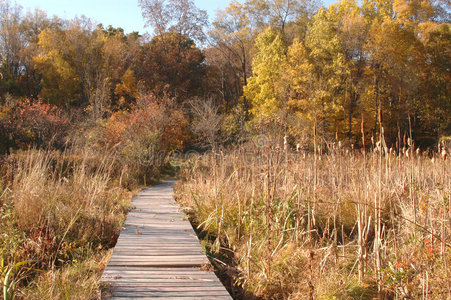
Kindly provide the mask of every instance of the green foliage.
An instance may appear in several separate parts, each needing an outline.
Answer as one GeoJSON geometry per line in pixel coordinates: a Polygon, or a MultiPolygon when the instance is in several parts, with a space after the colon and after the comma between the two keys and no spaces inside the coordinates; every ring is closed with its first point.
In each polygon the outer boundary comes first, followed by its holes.
{"type": "Polygon", "coordinates": [[[12,266],[6,266],[3,257],[0,257],[0,286],[3,292],[2,297],[3,300],[12,300],[15,298],[16,286],[20,280],[21,268],[32,261],[25,261],[16,263],[12,266]]]}

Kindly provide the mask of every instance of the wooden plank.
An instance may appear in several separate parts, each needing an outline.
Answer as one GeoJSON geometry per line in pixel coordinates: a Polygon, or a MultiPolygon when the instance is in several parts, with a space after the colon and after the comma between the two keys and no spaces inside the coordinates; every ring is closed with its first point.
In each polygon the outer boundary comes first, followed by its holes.
{"type": "Polygon", "coordinates": [[[200,249],[202,249],[200,245],[201,244],[196,243],[189,239],[178,240],[172,239],[162,239],[160,240],[152,238],[153,239],[134,239],[128,238],[130,239],[125,239],[120,242],[122,243],[118,243],[118,246],[120,246],[125,243],[125,244],[132,245],[134,244],[143,246],[144,247],[148,246],[150,249],[152,246],[156,246],[158,245],[163,247],[166,245],[171,246],[175,246],[179,245],[181,248],[190,247],[200,249]]]}
{"type": "Polygon", "coordinates": [[[189,275],[204,276],[215,276],[214,273],[200,270],[196,267],[174,268],[169,267],[165,268],[149,268],[129,266],[123,266],[125,267],[109,268],[105,270],[104,274],[134,274],[147,275],[151,276],[152,275],[164,275],[170,277],[175,276],[180,277],[184,277],[189,275]]]}
{"type": "Polygon", "coordinates": [[[204,262],[174,262],[170,261],[166,262],[148,262],[150,263],[142,262],[119,262],[113,261],[109,264],[112,266],[133,266],[154,267],[169,267],[167,266],[176,267],[180,267],[195,266],[201,268],[204,264],[204,262]]]}
{"type": "Polygon", "coordinates": [[[193,266],[200,267],[209,261],[201,259],[195,260],[178,260],[174,259],[174,260],[169,259],[161,260],[155,259],[157,260],[141,260],[143,261],[137,260],[111,260],[110,266],[131,266],[164,267],[170,266],[173,267],[180,267],[193,266]]]}
{"type": "Polygon", "coordinates": [[[176,238],[181,237],[179,238],[187,237],[193,240],[197,241],[197,237],[194,233],[187,230],[165,230],[163,229],[159,231],[154,229],[150,230],[145,228],[130,228],[132,229],[125,230],[120,233],[127,234],[133,237],[136,235],[138,235],[145,239],[147,236],[156,237],[176,238]],[[170,236],[166,235],[170,234],[170,236]]]}
{"type": "MultiPolygon", "coordinates": [[[[155,299],[162,300],[210,300],[213,298],[209,297],[205,297],[199,296],[195,297],[189,296],[172,296],[174,297],[168,296],[155,296],[149,297],[143,296],[138,298],[141,300],[155,299]]],[[[230,296],[216,296],[215,295],[214,300],[231,300],[230,296]]],[[[117,297],[115,296],[110,299],[119,300],[130,299],[130,297],[117,297]]]]}
{"type": "Polygon", "coordinates": [[[155,290],[164,291],[165,287],[167,290],[176,289],[174,291],[209,291],[214,290],[219,291],[223,291],[224,287],[220,283],[208,282],[113,282],[114,284],[113,292],[117,290],[124,291],[124,289],[128,288],[133,291],[133,289],[137,291],[144,290],[142,291],[155,290]]]}
{"type": "Polygon", "coordinates": [[[183,259],[177,258],[177,256],[172,256],[161,259],[161,257],[154,256],[152,257],[148,257],[141,259],[138,257],[129,257],[121,259],[119,258],[110,260],[111,265],[142,266],[201,266],[204,264],[208,263],[208,260],[201,257],[197,258],[183,259]]]}
{"type": "Polygon", "coordinates": [[[223,286],[198,287],[182,286],[165,286],[159,287],[137,286],[121,286],[115,285],[112,289],[112,293],[121,292],[129,292],[134,293],[138,292],[157,293],[181,293],[179,292],[187,293],[191,293],[191,295],[204,295],[207,293],[214,295],[226,293],[223,286]]]}
{"type": "Polygon", "coordinates": [[[124,246],[113,251],[116,254],[124,254],[128,253],[133,250],[139,252],[140,255],[153,255],[158,254],[170,256],[171,255],[179,255],[180,251],[182,251],[188,255],[194,255],[198,254],[202,255],[204,254],[202,250],[197,248],[192,248],[176,247],[171,248],[165,247],[154,247],[150,248],[144,247],[134,247],[132,246],[128,247],[124,246]]]}
{"type": "Polygon", "coordinates": [[[179,291],[171,292],[167,291],[163,292],[157,292],[135,291],[130,292],[124,291],[116,291],[112,294],[113,298],[117,297],[134,298],[132,299],[146,297],[154,298],[159,297],[157,298],[164,297],[180,297],[180,295],[188,296],[197,299],[207,299],[211,300],[221,296],[228,297],[224,299],[232,299],[227,292],[211,291],[201,291],[197,292],[185,291],[179,291]]]}
{"type": "Polygon", "coordinates": [[[119,280],[123,282],[130,280],[144,280],[148,281],[159,280],[170,280],[174,282],[187,281],[198,281],[219,282],[214,275],[207,275],[203,276],[196,274],[187,274],[176,276],[169,276],[166,274],[151,274],[129,273],[122,273],[118,274],[110,273],[108,274],[104,274],[102,278],[107,281],[115,281],[119,280]]]}
{"type": "Polygon", "coordinates": [[[109,279],[111,282],[115,282],[119,285],[126,284],[132,285],[135,284],[139,285],[140,284],[146,284],[150,285],[154,284],[163,285],[171,285],[182,286],[186,284],[191,285],[205,285],[222,286],[222,284],[212,278],[207,278],[201,279],[194,277],[180,277],[158,278],[151,278],[153,279],[137,277],[136,278],[130,277],[125,278],[118,276],[113,276],[109,279]]]}
{"type": "Polygon", "coordinates": [[[102,294],[102,298],[123,299],[139,298],[144,299],[212,299],[219,300],[232,299],[222,284],[213,272],[201,271],[200,267],[209,262],[187,217],[178,206],[172,197],[174,181],[167,181],[150,189],[146,189],[132,199],[132,210],[129,214],[107,267],[102,276],[102,281],[110,284],[110,291],[102,294]]]}
{"type": "Polygon", "coordinates": [[[137,267],[129,266],[131,267],[123,266],[125,267],[107,268],[103,274],[117,274],[124,273],[148,275],[152,275],[156,274],[164,276],[171,276],[169,277],[176,276],[182,277],[185,275],[208,276],[215,277],[214,273],[207,271],[202,271],[196,267],[174,268],[149,268],[137,267]]]}
{"type": "MultiPolygon", "coordinates": [[[[158,297],[177,296],[181,295],[188,296],[197,296],[202,297],[209,296],[213,297],[220,296],[225,296],[229,295],[227,291],[224,288],[223,291],[215,290],[207,291],[209,290],[201,290],[197,291],[189,290],[173,290],[175,291],[168,290],[163,290],[159,291],[155,290],[136,290],[130,289],[128,290],[112,290],[113,296],[126,297],[131,297],[136,298],[149,296],[154,297],[158,297]]],[[[212,299],[214,298],[209,298],[212,299]]]]}
{"type": "MultiPolygon", "coordinates": [[[[198,270],[197,272],[188,270],[186,271],[175,272],[171,270],[165,270],[166,268],[158,267],[160,268],[150,268],[127,266],[121,266],[123,267],[108,268],[104,273],[105,276],[117,277],[121,277],[122,275],[131,276],[133,275],[145,277],[151,277],[158,276],[158,278],[190,279],[203,278],[215,278],[214,273],[210,272],[200,272],[197,267],[192,269],[198,270]],[[150,272],[144,269],[162,269],[150,272]]],[[[172,267],[168,269],[184,269],[182,268],[172,268],[172,267]]]]}
{"type": "Polygon", "coordinates": [[[136,273],[123,272],[119,273],[112,273],[104,274],[103,277],[105,280],[109,280],[113,281],[118,280],[124,281],[137,279],[150,281],[155,280],[170,280],[175,282],[178,281],[191,281],[189,280],[198,281],[203,281],[216,282],[217,280],[214,274],[212,275],[187,274],[181,275],[170,275],[158,273],[159,274],[148,274],[136,273]]]}

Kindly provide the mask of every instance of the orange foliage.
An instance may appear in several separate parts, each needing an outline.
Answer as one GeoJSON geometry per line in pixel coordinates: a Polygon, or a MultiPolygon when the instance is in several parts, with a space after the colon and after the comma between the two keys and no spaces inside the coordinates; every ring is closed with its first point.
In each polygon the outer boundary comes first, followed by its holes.
{"type": "Polygon", "coordinates": [[[12,107],[6,114],[6,118],[3,119],[0,125],[2,129],[3,133],[7,135],[3,142],[8,144],[7,147],[20,148],[27,149],[30,144],[38,147],[43,146],[48,146],[61,147],[64,142],[63,138],[65,132],[68,127],[68,120],[60,115],[56,107],[45,103],[41,99],[35,100],[26,99],[12,107]]]}
{"type": "Polygon", "coordinates": [[[122,143],[126,143],[133,140],[137,136],[147,135],[152,133],[158,135],[159,150],[168,151],[175,149],[182,149],[187,135],[187,130],[188,120],[181,110],[174,107],[175,101],[165,96],[161,99],[157,99],[154,95],[145,95],[138,98],[136,105],[134,105],[129,113],[123,112],[115,112],[109,119],[105,128],[105,140],[108,145],[113,146],[122,143]]]}

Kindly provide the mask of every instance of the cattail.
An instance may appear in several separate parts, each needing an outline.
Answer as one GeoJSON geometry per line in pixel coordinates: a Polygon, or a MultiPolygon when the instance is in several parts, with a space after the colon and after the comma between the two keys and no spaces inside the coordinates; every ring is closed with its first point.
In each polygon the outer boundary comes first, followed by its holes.
{"type": "Polygon", "coordinates": [[[365,153],[365,138],[364,123],[363,115],[362,114],[361,128],[362,138],[362,142],[363,150],[365,153]]]}
{"type": "Polygon", "coordinates": [[[284,137],[284,150],[287,151],[288,147],[288,140],[287,142],[288,137],[286,134],[284,137]]]}
{"type": "Polygon", "coordinates": [[[400,152],[400,156],[401,156],[405,155],[406,151],[406,147],[403,147],[400,152]]]}
{"type": "Polygon", "coordinates": [[[443,147],[441,152],[441,156],[443,160],[446,160],[448,153],[447,155],[447,151],[446,147],[443,147]]]}
{"type": "Polygon", "coordinates": [[[382,114],[380,106],[378,110],[378,117],[380,126],[382,123],[382,114]]]}
{"type": "Polygon", "coordinates": [[[381,150],[381,141],[377,141],[379,142],[376,142],[375,147],[375,151],[378,152],[381,150]]]}

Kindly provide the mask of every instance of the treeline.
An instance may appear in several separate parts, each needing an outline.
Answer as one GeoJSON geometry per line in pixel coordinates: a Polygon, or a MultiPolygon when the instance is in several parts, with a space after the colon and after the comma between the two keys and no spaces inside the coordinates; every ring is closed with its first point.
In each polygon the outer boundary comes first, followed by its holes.
{"type": "Polygon", "coordinates": [[[326,141],[336,137],[360,145],[362,132],[369,136],[375,135],[382,124],[387,142],[401,146],[408,136],[426,147],[451,133],[451,55],[450,4],[441,0],[393,0],[363,1],[343,0],[326,8],[311,0],[247,0],[242,3],[234,2],[218,13],[209,27],[206,12],[198,9],[191,0],[140,0],[139,4],[147,23],[155,30],[152,37],[135,32],[126,34],[121,28],[98,26],[84,17],[71,20],[48,17],[43,11],[25,12],[19,5],[2,0],[0,4],[0,37],[1,73],[0,92],[3,115],[7,114],[11,98],[40,99],[44,102],[69,111],[82,108],[84,114],[95,119],[109,118],[114,112],[131,110],[140,94],[152,94],[159,99],[171,99],[191,118],[195,119],[186,102],[193,98],[214,102],[222,114],[218,134],[238,137],[250,133],[263,132],[278,137],[288,135],[292,143],[307,144],[315,133],[326,141]]]}
{"type": "Polygon", "coordinates": [[[164,34],[150,39],[135,32],[125,34],[123,29],[110,26],[104,28],[102,24],[94,25],[91,20],[83,17],[72,20],[63,20],[56,17],[50,18],[42,11],[38,10],[24,14],[21,6],[2,0],[0,8],[1,12],[0,36],[1,72],[2,76],[0,90],[3,100],[6,94],[14,96],[44,99],[46,103],[68,108],[73,107],[83,107],[98,117],[103,117],[112,111],[127,108],[137,97],[139,93],[152,91],[156,94],[168,93],[181,98],[187,98],[200,93],[204,57],[201,51],[195,47],[193,40],[174,32],[164,34]]]}
{"type": "Polygon", "coordinates": [[[229,70],[234,76],[228,80],[229,84],[235,82],[238,90],[244,86],[240,102],[250,114],[251,123],[255,128],[281,136],[287,134],[296,142],[307,143],[315,133],[328,141],[337,138],[361,145],[362,132],[368,137],[375,136],[383,126],[386,140],[393,145],[406,146],[406,136],[426,146],[451,133],[451,58],[450,3],[445,1],[419,1],[389,0],[365,1],[342,0],[328,7],[316,9],[315,4],[303,1],[249,0],[241,4],[233,2],[223,11],[218,14],[211,33],[216,47],[210,50],[223,54],[222,66],[217,70],[229,70]]]}

